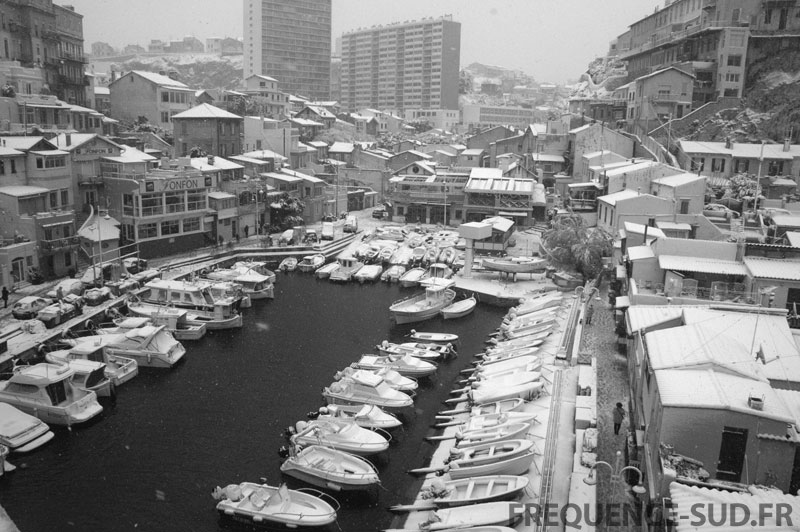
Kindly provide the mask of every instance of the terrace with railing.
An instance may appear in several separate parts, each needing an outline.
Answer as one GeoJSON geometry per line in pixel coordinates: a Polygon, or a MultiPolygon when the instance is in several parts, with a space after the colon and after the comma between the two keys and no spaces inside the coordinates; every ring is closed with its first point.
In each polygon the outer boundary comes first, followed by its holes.
{"type": "Polygon", "coordinates": [[[744,284],[719,281],[712,282],[702,287],[696,279],[683,279],[680,286],[673,286],[667,291],[663,283],[656,283],[647,280],[641,281],[630,279],[629,283],[630,287],[629,292],[632,304],[670,304],[679,305],[706,304],[713,302],[741,305],[758,305],[758,298],[752,292],[748,292],[744,284]]]}

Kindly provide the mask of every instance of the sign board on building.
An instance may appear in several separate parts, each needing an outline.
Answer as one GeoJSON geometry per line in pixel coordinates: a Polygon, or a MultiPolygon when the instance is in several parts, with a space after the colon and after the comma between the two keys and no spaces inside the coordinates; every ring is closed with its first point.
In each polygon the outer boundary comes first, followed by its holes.
{"type": "Polygon", "coordinates": [[[215,186],[213,176],[199,176],[195,177],[177,177],[172,179],[144,180],[144,192],[163,192],[180,191],[205,188],[210,188],[215,186]]]}

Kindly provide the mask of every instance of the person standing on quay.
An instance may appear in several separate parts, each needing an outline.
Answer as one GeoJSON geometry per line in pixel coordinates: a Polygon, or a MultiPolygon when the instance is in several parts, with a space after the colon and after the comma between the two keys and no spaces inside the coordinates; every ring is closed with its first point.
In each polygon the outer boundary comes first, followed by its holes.
{"type": "Polygon", "coordinates": [[[614,434],[618,435],[623,421],[626,416],[626,413],[621,402],[617,402],[613,412],[614,434]]]}
{"type": "Polygon", "coordinates": [[[590,303],[587,308],[585,316],[585,324],[590,326],[592,318],[594,310],[593,304],[590,303]]]}
{"type": "Polygon", "coordinates": [[[4,308],[7,308],[8,301],[9,297],[9,293],[8,288],[4,286],[2,289],[2,299],[4,303],[4,308]]]}

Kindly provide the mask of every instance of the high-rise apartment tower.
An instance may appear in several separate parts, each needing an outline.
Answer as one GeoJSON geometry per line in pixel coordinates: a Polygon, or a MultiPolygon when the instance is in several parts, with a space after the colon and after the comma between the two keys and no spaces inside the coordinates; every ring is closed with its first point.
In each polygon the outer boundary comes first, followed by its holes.
{"type": "Polygon", "coordinates": [[[452,15],[378,26],[353,31],[343,35],[341,53],[341,108],[353,111],[364,108],[372,108],[402,112],[411,109],[458,109],[458,98],[461,24],[452,20],[452,15]]]}
{"type": "Polygon", "coordinates": [[[278,80],[280,88],[284,92],[317,100],[328,100],[330,91],[331,38],[331,0],[244,0],[244,80],[254,74],[266,75],[278,80]]]}

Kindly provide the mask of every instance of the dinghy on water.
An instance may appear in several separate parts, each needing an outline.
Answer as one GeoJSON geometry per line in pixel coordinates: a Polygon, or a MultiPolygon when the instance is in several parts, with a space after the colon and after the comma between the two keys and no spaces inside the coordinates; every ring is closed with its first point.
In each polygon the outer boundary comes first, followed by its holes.
{"type": "Polygon", "coordinates": [[[374,466],[368,461],[358,456],[331,448],[318,445],[312,445],[296,452],[293,446],[289,451],[289,456],[280,467],[283,473],[323,489],[331,489],[337,491],[355,491],[366,490],[381,483],[378,474],[374,466]]]}
{"type": "Polygon", "coordinates": [[[530,482],[527,477],[514,475],[496,475],[484,476],[455,480],[451,479],[447,473],[441,477],[437,477],[428,485],[423,488],[420,493],[421,500],[411,505],[396,505],[389,509],[394,512],[425,511],[440,508],[448,508],[482,503],[516,499],[526,488],[530,482]]]}
{"type": "Polygon", "coordinates": [[[442,343],[453,343],[458,341],[459,337],[455,334],[417,331],[413,328],[409,333],[408,337],[416,341],[442,343]]]}

